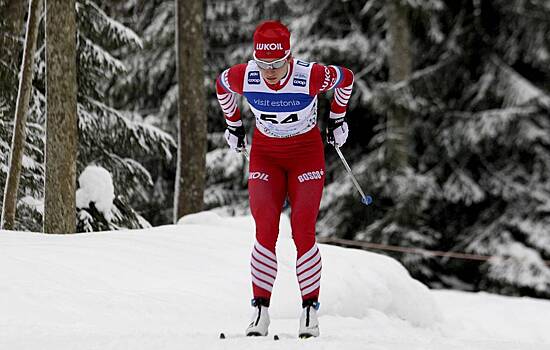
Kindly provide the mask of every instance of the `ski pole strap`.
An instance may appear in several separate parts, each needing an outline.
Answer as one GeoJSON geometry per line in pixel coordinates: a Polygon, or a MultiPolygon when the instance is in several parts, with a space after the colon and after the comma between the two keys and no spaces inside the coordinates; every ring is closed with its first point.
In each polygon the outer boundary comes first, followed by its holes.
{"type": "Polygon", "coordinates": [[[351,177],[352,181],[359,192],[362,198],[361,201],[363,204],[368,205],[372,203],[372,197],[364,194],[364,193],[358,182],[353,174],[349,165],[343,155],[339,147],[340,146],[335,145],[335,149],[341,160],[348,173],[351,177]]]}

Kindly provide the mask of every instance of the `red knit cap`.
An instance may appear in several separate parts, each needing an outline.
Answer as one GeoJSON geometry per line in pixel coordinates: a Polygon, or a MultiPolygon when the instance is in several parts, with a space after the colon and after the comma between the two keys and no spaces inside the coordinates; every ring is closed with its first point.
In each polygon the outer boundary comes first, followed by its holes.
{"type": "Polygon", "coordinates": [[[290,33],[287,27],[278,21],[267,21],[260,24],[256,29],[253,37],[254,45],[254,56],[258,59],[275,59],[282,58],[290,52],[290,33]]]}

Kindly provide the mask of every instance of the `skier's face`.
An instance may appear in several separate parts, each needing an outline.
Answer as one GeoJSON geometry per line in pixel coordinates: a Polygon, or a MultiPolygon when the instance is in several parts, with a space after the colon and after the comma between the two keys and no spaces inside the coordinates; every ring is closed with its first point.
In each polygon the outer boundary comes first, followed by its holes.
{"type": "MultiPolygon", "coordinates": [[[[290,56],[284,60],[284,64],[281,68],[276,68],[262,69],[260,66],[260,72],[263,78],[270,84],[277,84],[286,74],[289,66],[290,56]]],[[[264,62],[270,62],[277,61],[277,59],[265,59],[264,62]]]]}

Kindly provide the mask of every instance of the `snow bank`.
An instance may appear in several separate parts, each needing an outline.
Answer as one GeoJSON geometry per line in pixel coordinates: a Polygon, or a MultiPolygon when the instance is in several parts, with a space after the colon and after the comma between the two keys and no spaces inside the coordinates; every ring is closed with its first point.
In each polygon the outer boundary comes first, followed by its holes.
{"type": "MultiPolygon", "coordinates": [[[[427,287],[412,278],[404,267],[394,259],[385,256],[354,249],[348,249],[320,244],[323,264],[321,291],[321,314],[362,318],[375,310],[392,317],[397,317],[419,326],[429,326],[441,319],[439,310],[427,287]]],[[[295,272],[296,251],[291,236],[290,223],[286,215],[281,215],[280,234],[277,246],[277,255],[279,266],[277,279],[274,289],[272,301],[272,314],[277,317],[295,317],[300,301],[295,272]]],[[[194,225],[228,227],[244,232],[248,237],[241,236],[240,257],[248,263],[248,257],[255,227],[252,217],[223,218],[212,212],[203,212],[185,217],[179,220],[179,225],[194,225]]],[[[249,268],[239,272],[239,277],[247,281],[249,268]]],[[[242,294],[250,295],[249,291],[243,289],[242,294]]]]}
{"type": "Polygon", "coordinates": [[[141,230],[65,235],[49,235],[22,232],[0,231],[0,263],[2,274],[0,281],[0,349],[40,349],[45,350],[74,349],[244,349],[253,345],[255,349],[316,349],[453,350],[474,349],[485,350],[550,349],[550,337],[546,327],[550,322],[550,303],[526,298],[507,298],[473,294],[433,292],[412,279],[401,265],[392,259],[363,251],[320,245],[323,261],[320,320],[322,337],[305,342],[297,339],[298,319],[301,312],[300,298],[295,275],[295,250],[291,240],[288,219],[283,217],[278,245],[279,272],[270,309],[272,321],[270,332],[281,335],[279,343],[269,339],[244,339],[243,333],[251,315],[250,298],[249,256],[254,242],[254,224],[251,217],[225,218],[207,212],[185,217],[176,225],[141,230]],[[221,342],[217,335],[223,331],[229,336],[221,342]]]}

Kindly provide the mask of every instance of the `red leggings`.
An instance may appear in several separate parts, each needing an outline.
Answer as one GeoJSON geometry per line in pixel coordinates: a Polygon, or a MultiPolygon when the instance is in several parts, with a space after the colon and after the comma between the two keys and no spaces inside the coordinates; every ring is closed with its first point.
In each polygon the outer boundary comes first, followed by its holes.
{"type": "Polygon", "coordinates": [[[275,248],[279,230],[279,220],[284,203],[287,197],[291,208],[291,220],[292,235],[297,251],[297,265],[296,272],[303,300],[317,299],[319,294],[321,271],[321,257],[315,241],[315,228],[325,177],[325,165],[323,145],[319,129],[316,127],[307,133],[289,138],[273,138],[265,136],[255,129],[251,149],[248,185],[251,211],[256,225],[256,243],[252,252],[251,266],[253,293],[255,298],[270,298],[277,271],[277,263],[275,248]]]}

